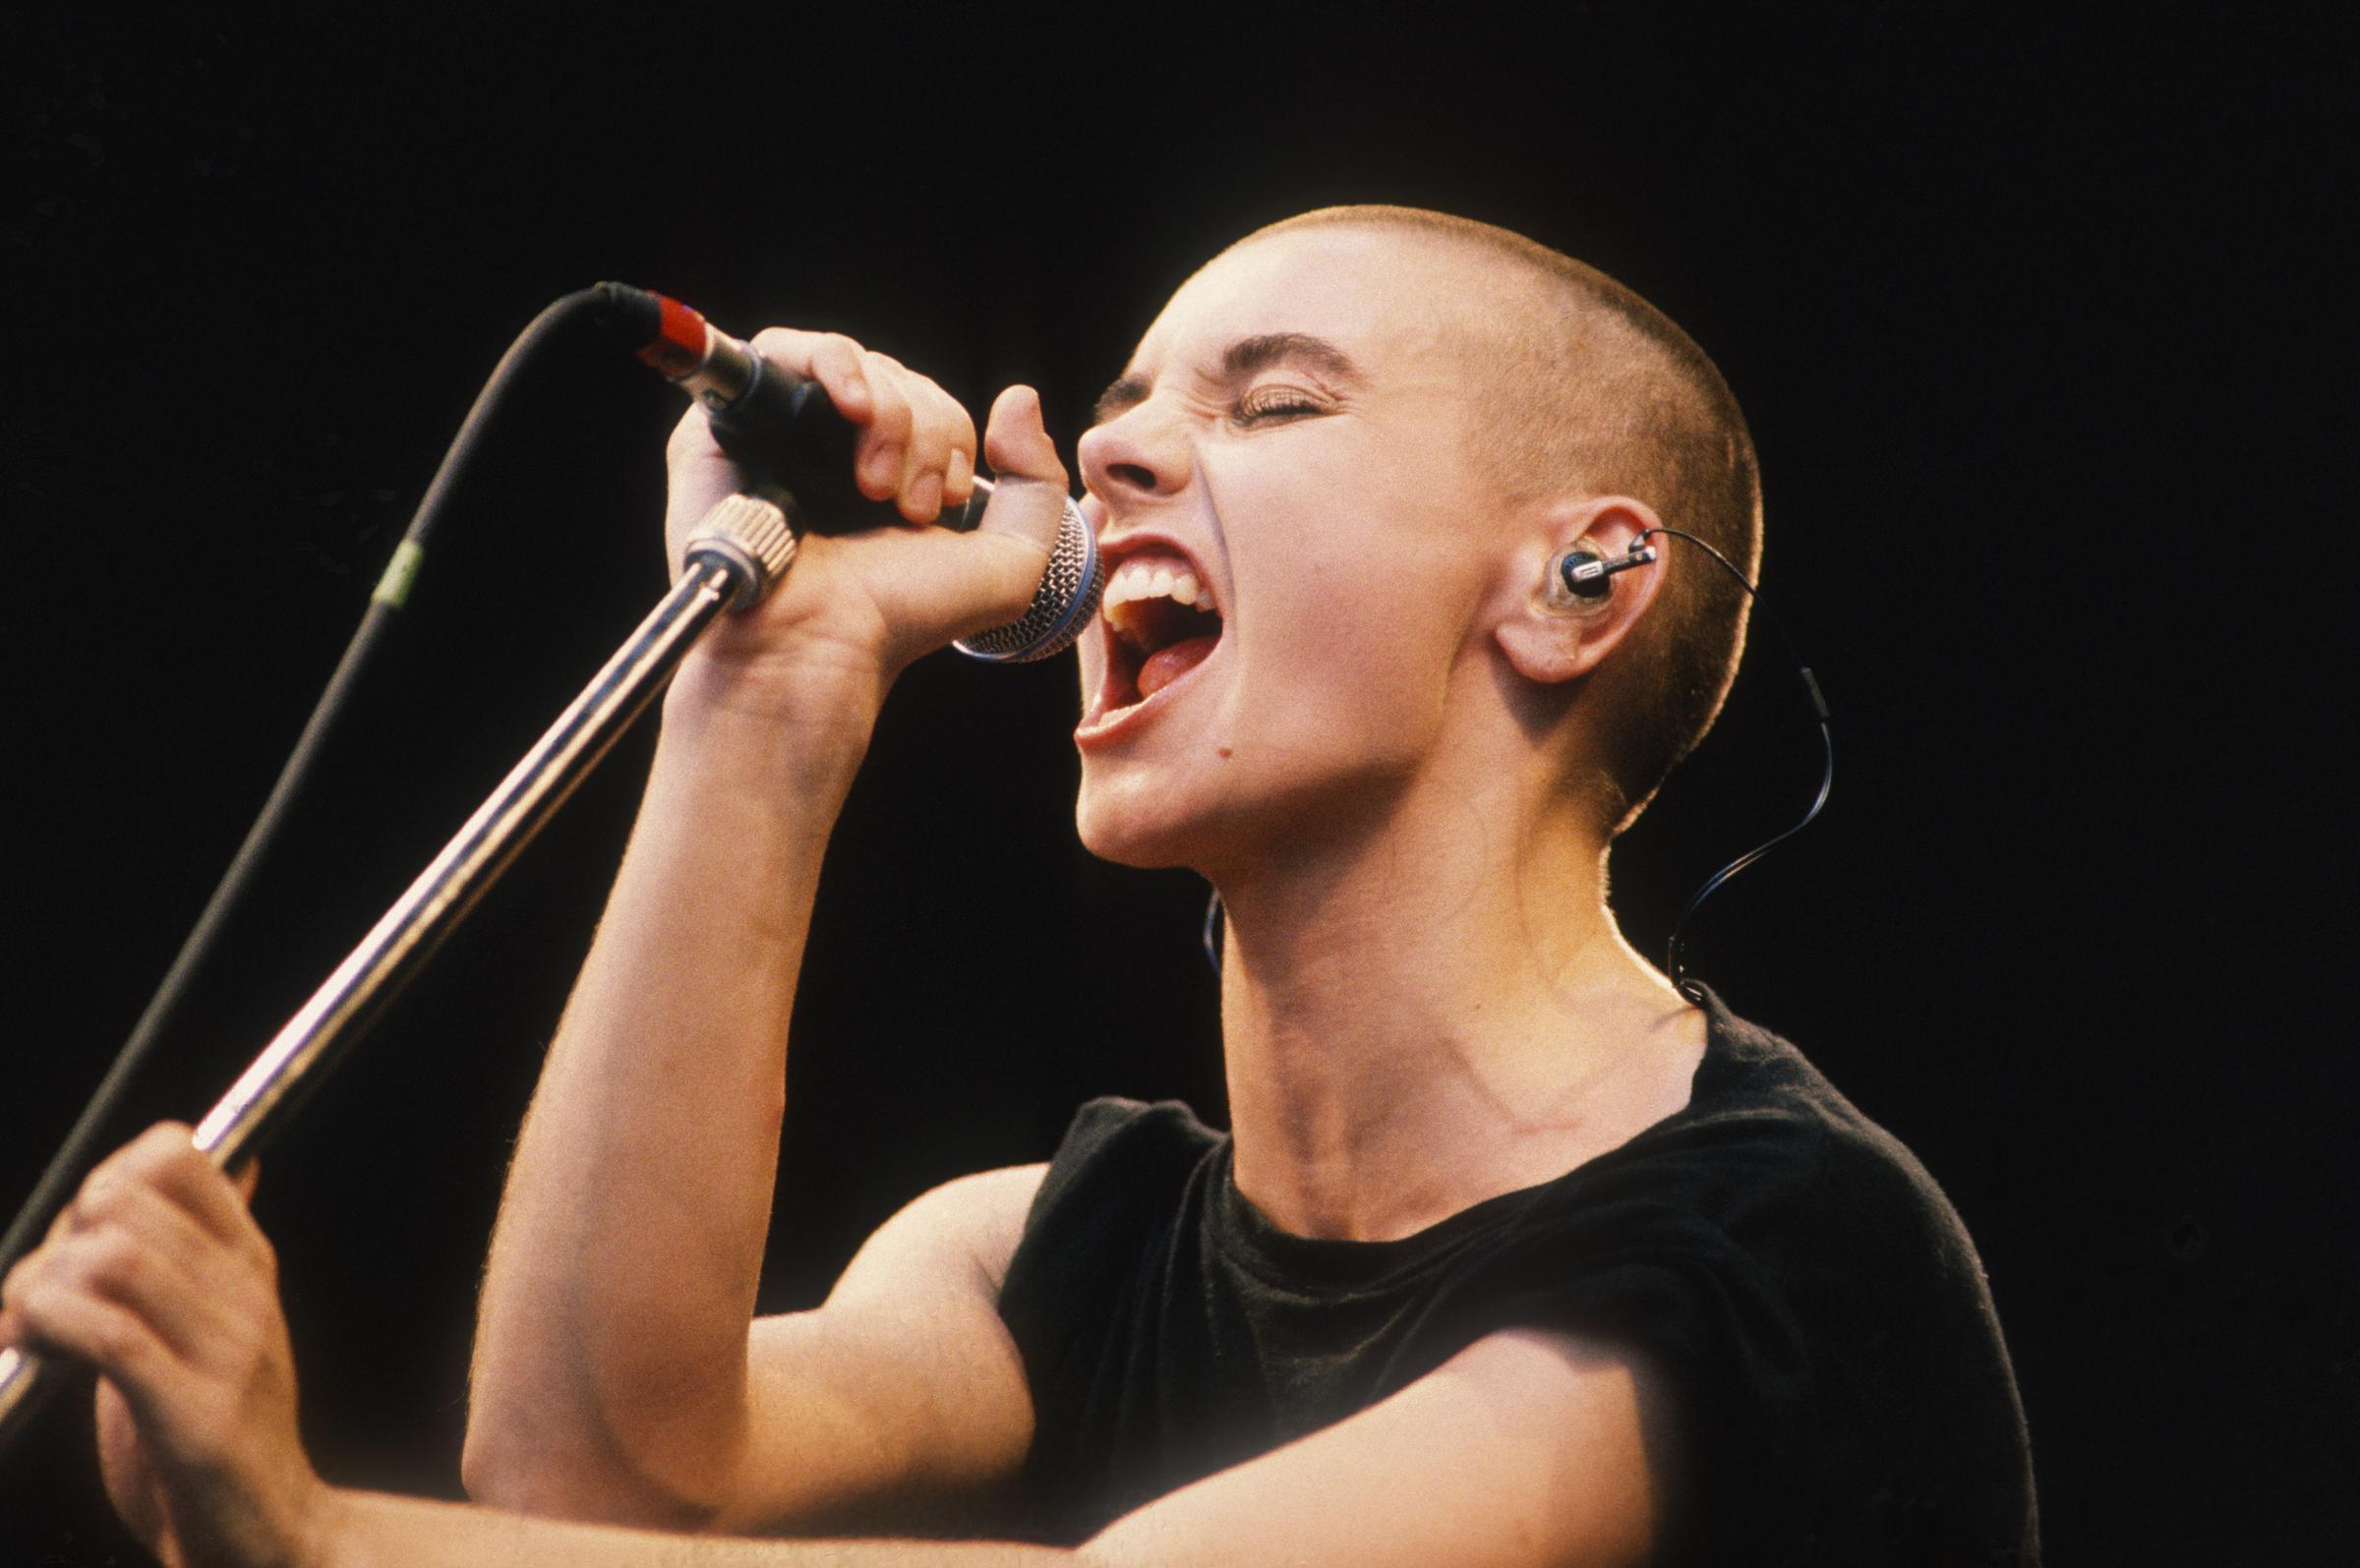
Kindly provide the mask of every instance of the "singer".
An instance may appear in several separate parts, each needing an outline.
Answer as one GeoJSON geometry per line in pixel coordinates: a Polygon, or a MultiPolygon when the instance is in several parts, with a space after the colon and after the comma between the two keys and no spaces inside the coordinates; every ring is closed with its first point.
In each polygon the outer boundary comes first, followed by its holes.
{"type": "MultiPolygon", "coordinates": [[[[1747,430],[1720,375],[1681,330],[1621,284],[1517,235],[1442,214],[1377,206],[1311,212],[1241,240],[1179,289],[1106,393],[1077,455],[1110,586],[1082,645],[1080,837],[1107,859],[1202,871],[1226,905],[1220,1007],[1232,1128],[1216,1133],[1180,1106],[1093,1101],[1047,1164],[974,1174],[918,1197],[872,1236],[819,1308],[753,1317],[783,1110],[788,1023],[823,851],[889,687],[911,660],[1024,610],[1070,480],[1028,389],[1000,395],[981,445],[1002,483],[980,536],[906,527],[811,538],[780,590],[698,647],[672,684],[640,820],[519,1140],[483,1291],[464,1469],[474,1507],[355,1493],[323,1483],[301,1450],[267,1247],[229,1185],[168,1127],[115,1156],[8,1285],[1,1332],[97,1365],[103,1460],[123,1516],[168,1561],[272,1564],[1049,1564],[1515,1568],[1631,1563],[2035,1564],[2038,1558],[2029,1448],[2007,1356],[1974,1248],[1928,1174],[1779,1038],[1675,987],[1622,940],[1606,900],[1605,851],[1712,722],[1736,670],[1747,602],[1709,559],[1675,543],[1583,601],[1548,589],[1566,552],[1616,558],[1659,521],[1705,537],[1750,573],[1760,553],[1758,483],[1747,430]]],[[[774,329],[756,341],[858,426],[858,488],[920,523],[969,493],[977,446],[970,419],[924,377],[842,338],[774,329]]],[[[672,441],[672,538],[742,482],[693,412],[672,441]]]]}

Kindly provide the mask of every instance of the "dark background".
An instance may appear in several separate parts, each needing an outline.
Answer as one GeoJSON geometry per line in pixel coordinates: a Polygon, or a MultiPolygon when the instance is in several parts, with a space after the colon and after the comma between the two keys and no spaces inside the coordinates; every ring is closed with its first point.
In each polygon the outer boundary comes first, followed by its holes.
{"type": "MultiPolygon", "coordinates": [[[[1772,601],[1805,643],[1837,708],[1842,768],[1825,825],[1725,894],[1693,933],[1695,963],[1740,1010],[1791,1035],[1938,1174],[1978,1239],[2018,1362],[2056,1563],[2342,1562],[2360,1545],[2352,1044],[2331,1007],[2341,800],[2324,755],[2351,724],[2325,653],[2343,618],[2345,344],[2334,235],[2350,187],[2326,160],[2352,88],[2343,51],[2284,21],[2003,22],[1975,7],[1905,8],[1907,23],[1599,4],[1560,9],[1561,36],[1458,19],[1377,34],[1362,8],[944,25],[894,12],[833,29],[698,12],[635,29],[372,33],[348,23],[19,21],[6,63],[6,612],[11,797],[0,823],[16,918],[0,994],[0,1207],[29,1190],[228,859],[466,406],[505,342],[550,299],[607,275],[668,289],[741,331],[774,320],[844,328],[927,369],[978,409],[1006,379],[1034,380],[1065,438],[1169,290],[1215,248],[1263,221],[1335,201],[1407,201],[1507,224],[1601,264],[1661,304],[1717,356],[1753,419],[1767,473],[1772,601]]],[[[937,657],[905,678],[835,844],[799,1022],[770,1304],[810,1302],[874,1222],[952,1173],[1045,1156],[1077,1099],[1108,1090],[1221,1107],[1211,985],[1194,946],[1201,884],[1094,864],[1072,841],[1071,664],[1010,673],[937,657]]],[[[630,366],[583,349],[539,370],[464,489],[387,657],[127,1124],[202,1111],[392,898],[659,593],[660,447],[674,405],[630,366]]],[[[472,1295],[508,1144],[632,811],[647,736],[627,742],[269,1156],[258,1211],[281,1249],[314,1453],[333,1481],[453,1495],[472,1295]]],[[[1618,853],[1619,903],[1644,950],[1700,875],[1790,818],[1814,778],[1807,724],[1765,642],[1717,736],[1618,853]]],[[[0,1560],[48,1564],[124,1558],[75,1409],[0,1459],[0,1560]]]]}

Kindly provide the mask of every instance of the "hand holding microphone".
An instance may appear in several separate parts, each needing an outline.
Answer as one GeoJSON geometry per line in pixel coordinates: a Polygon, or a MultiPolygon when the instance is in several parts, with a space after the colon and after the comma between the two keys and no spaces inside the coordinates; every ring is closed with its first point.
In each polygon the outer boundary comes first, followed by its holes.
{"type": "Polygon", "coordinates": [[[677,301],[607,283],[608,319],[649,363],[697,400],[671,442],[672,488],[666,530],[676,562],[687,532],[725,495],[752,489],[791,494],[803,546],[788,581],[744,625],[720,630],[723,656],[790,646],[814,635],[835,660],[851,645],[872,651],[886,676],[947,640],[989,660],[1039,659],[1068,645],[1095,607],[1100,582],[1093,538],[1067,494],[1068,480],[1030,388],[1012,386],[995,402],[984,445],[998,485],[974,478],[975,431],[966,412],[931,380],[838,334],[770,329],[747,345],[721,333],[677,301]]]}

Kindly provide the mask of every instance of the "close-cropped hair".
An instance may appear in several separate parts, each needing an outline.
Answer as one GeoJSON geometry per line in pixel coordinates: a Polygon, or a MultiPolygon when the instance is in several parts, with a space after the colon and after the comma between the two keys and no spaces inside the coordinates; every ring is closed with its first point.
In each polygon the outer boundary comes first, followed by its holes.
{"type": "MultiPolygon", "coordinates": [[[[1418,208],[1355,204],[1320,209],[1268,226],[1238,243],[1314,226],[1359,227],[1410,234],[1458,248],[1479,264],[1467,273],[1469,355],[1475,405],[1468,435],[1479,457],[1518,498],[1626,494],[1652,506],[1664,524],[1707,540],[1751,579],[1759,574],[1762,515],[1757,460],[1744,418],[1719,370],[1682,329],[1636,293],[1587,263],[1498,226],[1418,208]]],[[[1736,676],[1750,607],[1744,591],[1709,558],[1677,541],[1665,541],[1665,582],[1649,614],[1587,683],[1602,746],[1601,777],[1576,783],[1611,835],[1628,828],[1674,768],[1708,732],[1736,676]]]]}

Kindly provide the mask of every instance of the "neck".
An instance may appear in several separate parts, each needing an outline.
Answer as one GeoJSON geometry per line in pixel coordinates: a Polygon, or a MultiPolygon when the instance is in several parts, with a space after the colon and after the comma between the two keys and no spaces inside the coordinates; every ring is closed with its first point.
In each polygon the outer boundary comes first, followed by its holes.
{"type": "Polygon", "coordinates": [[[1257,865],[1220,879],[1229,927],[1222,985],[1223,1036],[1239,1190],[1280,1228],[1306,1235],[1377,1240],[1408,1235],[1483,1198],[1552,1179],[1682,1106],[1704,1039],[1703,1021],[1622,939],[1604,901],[1604,844],[1556,807],[1520,810],[1512,787],[1474,785],[1493,799],[1469,798],[1462,776],[1438,811],[1411,797],[1396,803],[1378,831],[1257,865]]]}

